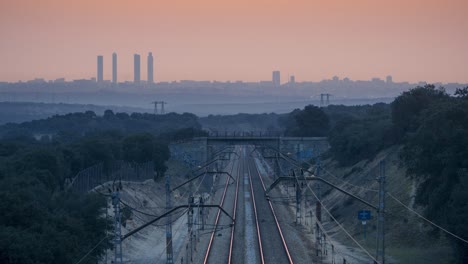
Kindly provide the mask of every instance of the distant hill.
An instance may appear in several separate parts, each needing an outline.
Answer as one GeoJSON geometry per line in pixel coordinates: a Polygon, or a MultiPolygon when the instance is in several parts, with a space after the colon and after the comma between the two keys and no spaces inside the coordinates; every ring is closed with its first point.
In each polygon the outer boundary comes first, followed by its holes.
{"type": "Polygon", "coordinates": [[[138,108],[134,107],[112,106],[103,106],[87,104],[44,103],[22,102],[0,102],[0,124],[13,123],[20,123],[34,120],[43,119],[56,115],[62,115],[70,113],[92,111],[98,115],[103,115],[105,110],[109,109],[115,112],[135,113],[133,112],[142,113],[152,112],[151,109],[138,108]]]}

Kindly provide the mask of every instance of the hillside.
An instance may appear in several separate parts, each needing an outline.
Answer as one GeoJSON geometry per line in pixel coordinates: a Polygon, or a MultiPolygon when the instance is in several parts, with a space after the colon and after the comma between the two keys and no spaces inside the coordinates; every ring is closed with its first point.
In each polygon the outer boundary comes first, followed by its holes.
{"type": "MultiPolygon", "coordinates": [[[[340,167],[334,159],[327,159],[323,161],[323,168],[321,176],[342,188],[376,205],[378,204],[378,183],[376,179],[379,175],[379,162],[384,159],[386,163],[386,187],[388,194],[386,198],[386,250],[388,263],[453,263],[455,259],[454,244],[443,235],[435,236],[432,232],[434,228],[406,209],[389,195],[391,195],[422,214],[424,207],[415,205],[414,201],[419,181],[411,178],[406,172],[406,168],[399,158],[399,152],[402,146],[394,146],[379,152],[373,159],[362,160],[351,166],[340,167]]],[[[333,215],[371,254],[375,254],[376,230],[377,225],[376,212],[371,209],[373,217],[367,223],[365,240],[363,226],[357,218],[358,211],[364,209],[369,210],[370,208],[340,192],[322,184],[323,202],[333,215]]],[[[339,241],[351,248],[357,247],[337,226],[323,209],[324,227],[339,241]]]]}

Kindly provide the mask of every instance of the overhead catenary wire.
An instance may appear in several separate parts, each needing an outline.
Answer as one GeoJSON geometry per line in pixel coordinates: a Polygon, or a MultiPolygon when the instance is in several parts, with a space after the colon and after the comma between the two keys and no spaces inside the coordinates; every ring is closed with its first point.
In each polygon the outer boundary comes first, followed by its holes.
{"type": "Polygon", "coordinates": [[[333,221],[337,224],[340,229],[342,229],[345,234],[362,250],[373,260],[376,262],[374,263],[380,263],[369,253],[367,249],[366,249],[349,233],[336,219],[331,213],[324,205],[306,181],[306,185],[315,197],[320,204],[321,206],[327,213],[333,221]]]}
{"type": "Polygon", "coordinates": [[[74,264],[78,264],[80,263],[89,255],[103,242],[109,237],[107,235],[102,239],[90,250],[79,260],[74,264]]]}
{"type": "MultiPolygon", "coordinates": [[[[175,236],[180,230],[180,228],[184,225],[179,225],[179,227],[173,232],[173,236],[171,238],[166,244],[163,251],[159,254],[158,259],[162,259],[161,258],[165,251],[166,252],[168,246],[173,240],[175,236]]],[[[206,170],[201,180],[198,184],[194,192],[195,193],[198,191],[206,176],[208,174],[206,170]]],[[[178,198],[181,199],[188,193],[188,192],[190,188],[187,188],[183,194],[178,198]]],[[[187,211],[190,209],[186,209],[187,211]]],[[[226,167],[229,166],[228,164],[226,167]]],[[[232,166],[234,165],[232,164],[231,164],[232,166]]],[[[180,251],[179,254],[180,256],[180,251]]],[[[184,213],[185,215],[185,212],[184,213]]]]}
{"type": "MultiPolygon", "coordinates": [[[[316,222],[321,230],[325,236],[326,237],[328,238],[330,242],[333,241],[328,233],[324,227],[321,222],[317,221],[316,222]]],[[[341,253],[340,251],[335,248],[333,243],[330,243],[330,247],[331,245],[332,247],[333,252],[342,257],[345,258],[345,254],[341,253]]],[[[265,166],[267,166],[266,164],[265,166]]],[[[349,261],[348,263],[350,263],[349,261]]]]}
{"type": "Polygon", "coordinates": [[[378,190],[368,188],[352,184],[348,181],[345,181],[341,179],[332,173],[325,169],[326,168],[321,167],[321,170],[325,172],[327,174],[331,176],[340,181],[341,181],[342,184],[357,188],[358,188],[362,190],[374,192],[378,192],[378,190]]]}
{"type": "MultiPolygon", "coordinates": [[[[365,253],[373,260],[378,264],[380,263],[370,254],[368,250],[363,247],[349,232],[341,225],[331,213],[324,205],[322,202],[315,193],[310,186],[308,182],[306,182],[306,187],[310,190],[322,207],[327,213],[330,217],[345,234],[365,253]]],[[[292,164],[298,167],[300,167],[299,165],[295,164],[294,164],[293,159],[288,157],[288,159],[284,159],[287,161],[292,164]]],[[[280,152],[280,154],[284,155],[280,152]]]]}
{"type": "MultiPolygon", "coordinates": [[[[461,237],[449,231],[443,227],[439,225],[428,219],[402,202],[389,192],[387,192],[388,196],[404,207],[404,208],[413,213],[421,219],[425,221],[431,225],[435,227],[449,235],[463,242],[468,244],[468,240],[461,237]]],[[[342,181],[342,183],[354,187],[367,191],[378,192],[378,190],[367,188],[360,186],[354,185],[348,182],[342,180],[327,170],[323,168],[321,169],[326,172],[329,175],[342,181]]]]}
{"type": "Polygon", "coordinates": [[[424,220],[428,223],[437,228],[441,230],[447,234],[463,242],[468,244],[468,240],[465,239],[451,232],[437,224],[426,218],[419,213],[409,207],[399,200],[393,195],[391,193],[387,192],[387,193],[389,196],[391,198],[411,212],[415,214],[420,218],[424,220]]]}

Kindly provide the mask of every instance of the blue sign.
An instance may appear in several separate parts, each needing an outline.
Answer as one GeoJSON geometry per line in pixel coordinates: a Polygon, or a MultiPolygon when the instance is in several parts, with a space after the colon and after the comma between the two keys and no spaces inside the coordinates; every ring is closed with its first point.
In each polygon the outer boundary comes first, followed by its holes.
{"type": "Polygon", "coordinates": [[[365,221],[366,220],[370,220],[371,218],[371,211],[367,210],[362,210],[358,211],[358,219],[361,220],[365,221]]]}
{"type": "Polygon", "coordinates": [[[309,150],[304,150],[297,153],[298,158],[301,159],[309,159],[313,157],[313,153],[312,149],[307,149],[309,150]]]}

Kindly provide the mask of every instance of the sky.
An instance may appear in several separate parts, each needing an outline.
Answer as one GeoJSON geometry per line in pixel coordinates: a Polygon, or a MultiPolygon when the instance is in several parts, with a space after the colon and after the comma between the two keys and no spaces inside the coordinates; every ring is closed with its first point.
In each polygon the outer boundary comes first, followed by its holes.
{"type": "Polygon", "coordinates": [[[272,70],[281,70],[282,82],[290,75],[295,75],[297,81],[318,81],[336,76],[364,80],[392,75],[395,81],[461,82],[468,83],[468,1],[462,0],[195,0],[0,0],[0,81],[30,80],[36,78],[53,79],[63,77],[67,80],[96,77],[96,55],[104,55],[104,79],[111,79],[111,56],[114,51],[118,54],[119,81],[133,80],[133,54],[137,53],[142,55],[142,79],[146,79],[146,55],[151,51],[155,59],[155,81],[191,80],[248,81],[270,80],[272,70]]]}

